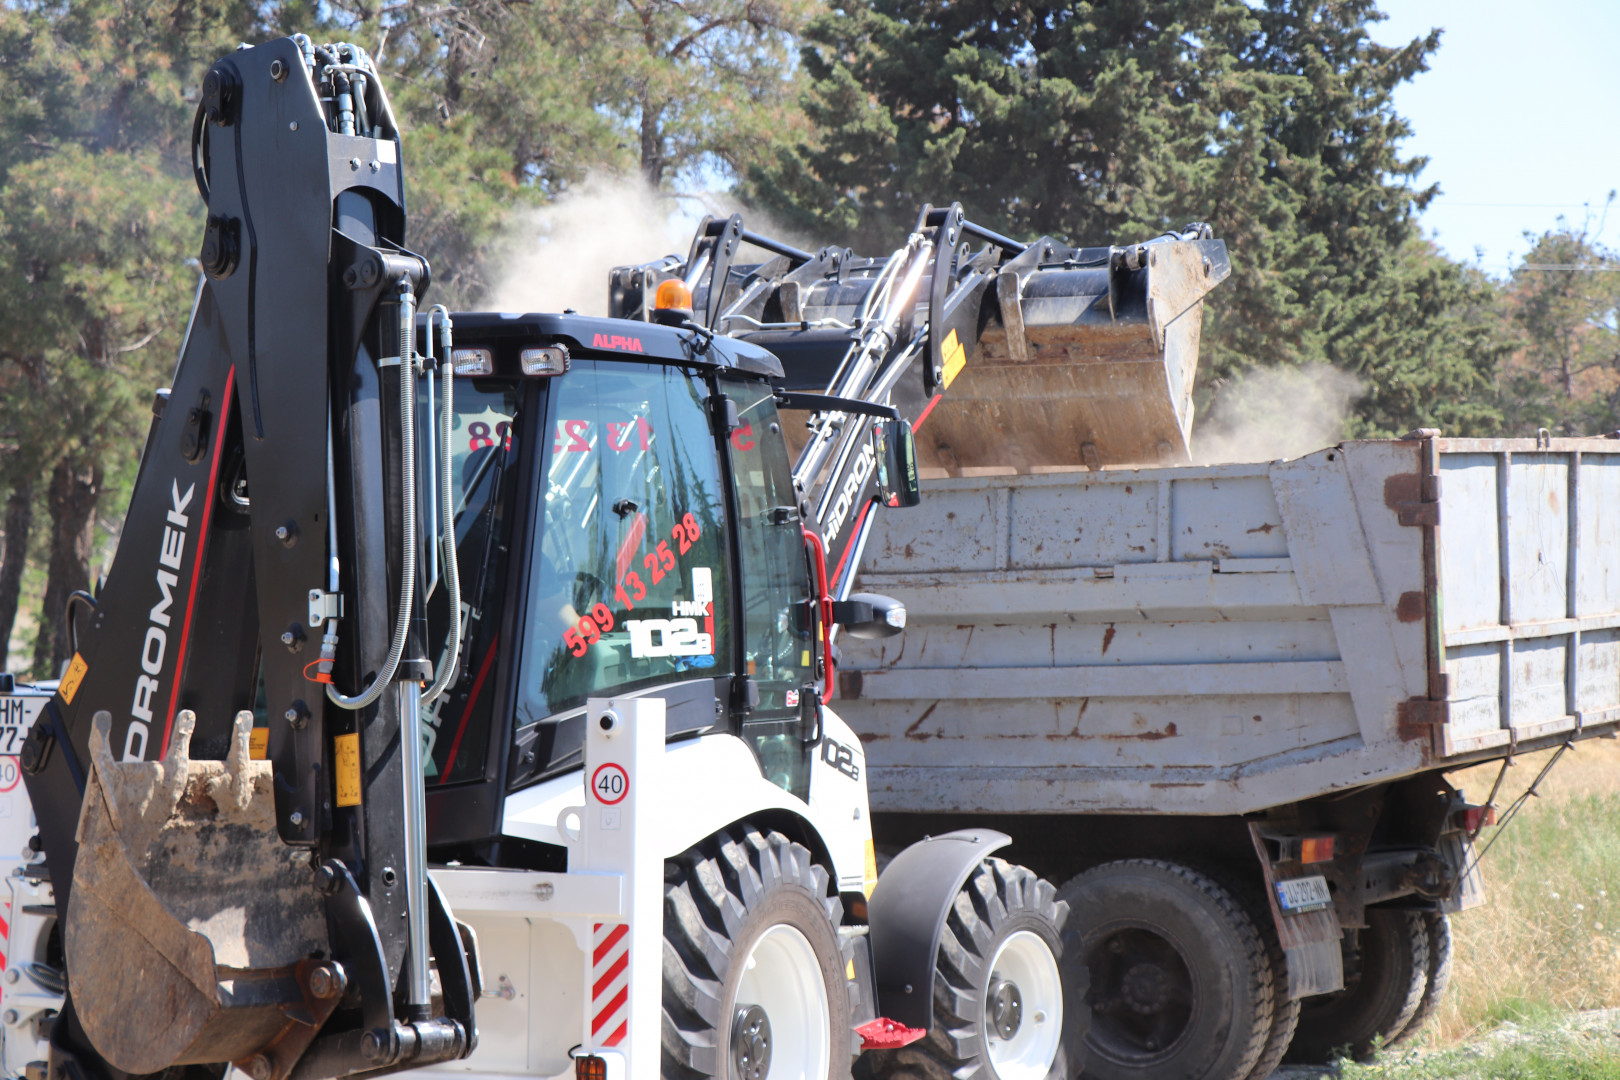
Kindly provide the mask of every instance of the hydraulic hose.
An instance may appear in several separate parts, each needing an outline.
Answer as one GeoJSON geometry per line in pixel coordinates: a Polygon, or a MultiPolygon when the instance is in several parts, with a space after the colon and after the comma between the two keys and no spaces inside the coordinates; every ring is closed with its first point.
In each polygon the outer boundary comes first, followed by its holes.
{"type": "Polygon", "coordinates": [[[440,427],[440,484],[442,531],[442,555],[450,618],[449,635],[432,683],[422,695],[423,704],[430,704],[446,691],[452,680],[458,664],[463,629],[461,618],[461,592],[454,520],[454,498],[451,467],[453,404],[452,322],[448,310],[442,305],[434,305],[429,314],[429,347],[431,356],[433,324],[437,321],[440,329],[440,367],[442,391],[440,427]]]}
{"type": "Polygon", "coordinates": [[[400,595],[395,627],[387,658],[371,684],[355,696],[344,696],[333,683],[326,686],[328,699],[344,709],[357,710],[373,704],[393,680],[408,642],[416,577],[418,517],[416,501],[416,440],[415,421],[416,401],[414,372],[415,300],[410,281],[402,278],[399,289],[399,355],[391,361],[380,361],[380,366],[397,365],[399,369],[400,459],[402,553],[400,595]]]}

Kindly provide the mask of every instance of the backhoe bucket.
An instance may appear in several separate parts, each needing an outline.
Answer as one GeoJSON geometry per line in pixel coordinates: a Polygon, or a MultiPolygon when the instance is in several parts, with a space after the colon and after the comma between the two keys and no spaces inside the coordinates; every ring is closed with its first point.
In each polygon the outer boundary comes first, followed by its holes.
{"type": "Polygon", "coordinates": [[[256,1080],[283,1078],[338,1003],[345,976],[329,960],[324,909],[313,879],[309,851],[285,846],[278,836],[270,762],[250,759],[251,713],[238,713],[227,761],[190,760],[188,747],[196,718],[188,711],[178,714],[168,755],[162,762],[116,762],[108,746],[109,713],[95,713],[90,741],[92,764],[78,827],[79,849],[64,932],[71,996],[84,1029],[99,1052],[116,1068],[135,1074],[155,1073],[175,1064],[235,1062],[256,1080]]]}
{"type": "Polygon", "coordinates": [[[1199,352],[1203,297],[1231,273],[1223,242],[1216,240],[1165,240],[1129,247],[1073,249],[1044,238],[1000,269],[996,285],[1000,319],[989,319],[980,338],[980,350],[949,388],[948,401],[917,435],[921,464],[955,470],[965,467],[1103,466],[1187,461],[1193,413],[1192,394],[1199,352]]]}

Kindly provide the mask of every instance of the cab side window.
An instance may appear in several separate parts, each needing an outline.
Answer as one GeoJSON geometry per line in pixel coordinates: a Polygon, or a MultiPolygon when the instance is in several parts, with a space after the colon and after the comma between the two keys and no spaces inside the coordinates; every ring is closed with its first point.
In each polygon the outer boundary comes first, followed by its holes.
{"type": "MultiPolygon", "coordinates": [[[[516,428],[520,390],[516,384],[489,379],[464,379],[457,382],[450,468],[453,491],[454,525],[461,581],[464,628],[461,675],[447,692],[423,710],[424,772],[429,785],[483,778],[496,694],[491,675],[499,642],[498,630],[508,591],[507,578],[512,506],[518,483],[516,428]]],[[[447,590],[441,582],[428,599],[429,625],[448,628],[447,590]]],[[[439,641],[432,653],[437,657],[445,642],[439,641]]]]}
{"type": "Polygon", "coordinates": [[[756,682],[760,701],[743,726],[744,737],[754,748],[766,778],[792,793],[807,795],[810,761],[799,716],[801,697],[815,683],[813,626],[810,617],[810,586],[802,523],[776,404],[769,384],[728,379],[721,381],[722,391],[737,404],[740,425],[729,437],[737,508],[737,528],[744,621],[745,673],[756,682]]]}

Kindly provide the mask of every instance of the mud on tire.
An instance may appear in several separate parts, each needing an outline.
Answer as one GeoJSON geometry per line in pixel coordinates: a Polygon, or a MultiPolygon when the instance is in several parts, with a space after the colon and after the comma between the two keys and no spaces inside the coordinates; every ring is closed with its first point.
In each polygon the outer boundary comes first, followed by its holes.
{"type": "Polygon", "coordinates": [[[933,1025],[925,1039],[898,1050],[868,1052],[860,1057],[856,1073],[865,1080],[1068,1080],[1079,1073],[1087,1016],[1083,965],[1063,965],[1065,949],[1077,946],[1063,931],[1067,910],[1051,884],[1025,868],[992,857],[978,866],[958,893],[944,926],[933,975],[933,1025]],[[991,1011],[1009,999],[995,995],[998,982],[1009,979],[1020,958],[1040,960],[1037,937],[1057,967],[1050,973],[1055,986],[1019,986],[1021,1020],[1011,1040],[991,1039],[985,1032],[997,1020],[991,1011]],[[1062,1021],[1052,1016],[1046,997],[1055,996],[1062,1021]],[[1043,1062],[1055,1038],[1051,1064],[1044,1069],[1033,1062],[1043,1062]]]}
{"type": "Polygon", "coordinates": [[[734,1072],[746,1077],[767,1072],[807,1080],[839,1080],[850,1075],[852,1040],[848,982],[836,928],[841,918],[841,902],[829,889],[828,872],[813,862],[809,850],[780,833],[745,825],[732,827],[666,863],[664,926],[661,1077],[665,1080],[732,1077],[734,1055],[747,1057],[734,1072]],[[805,1071],[770,1070],[770,1054],[805,1071]]]}

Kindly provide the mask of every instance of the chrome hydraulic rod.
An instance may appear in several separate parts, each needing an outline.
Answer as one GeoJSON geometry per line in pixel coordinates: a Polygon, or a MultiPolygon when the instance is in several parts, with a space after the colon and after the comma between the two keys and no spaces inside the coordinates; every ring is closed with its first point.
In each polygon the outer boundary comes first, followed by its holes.
{"type": "Polygon", "coordinates": [[[425,818],[425,788],[422,761],[421,717],[422,693],[419,683],[408,679],[395,683],[401,730],[402,764],[404,775],[405,874],[407,907],[407,1004],[411,1012],[410,1020],[424,1020],[430,1018],[431,994],[428,950],[425,818]]]}

